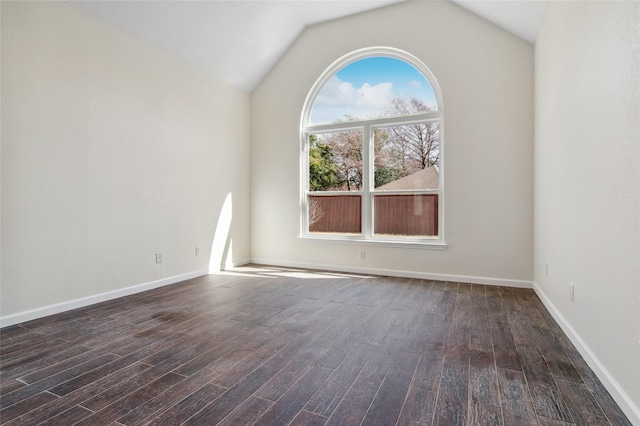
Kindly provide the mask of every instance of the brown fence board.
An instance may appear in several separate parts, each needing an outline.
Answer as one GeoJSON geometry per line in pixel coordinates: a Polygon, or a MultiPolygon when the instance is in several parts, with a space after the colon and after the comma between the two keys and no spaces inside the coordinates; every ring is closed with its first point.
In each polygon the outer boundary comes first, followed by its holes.
{"type": "Polygon", "coordinates": [[[413,194],[411,195],[380,195],[374,196],[374,234],[393,235],[420,236],[436,236],[438,231],[438,194],[413,194]]]}
{"type": "MultiPolygon", "coordinates": [[[[374,195],[374,233],[378,235],[437,236],[438,232],[438,194],[421,194],[395,195],[374,195]]],[[[320,212],[318,220],[309,226],[309,233],[345,233],[360,234],[362,229],[361,216],[361,197],[357,195],[338,195],[336,196],[309,196],[309,203],[314,205],[320,212]]]]}
{"type": "Polygon", "coordinates": [[[317,208],[321,211],[319,219],[309,227],[309,232],[334,233],[353,233],[360,234],[362,229],[361,220],[362,216],[361,211],[361,197],[358,195],[342,195],[338,196],[309,196],[310,204],[315,201],[317,208]]]}

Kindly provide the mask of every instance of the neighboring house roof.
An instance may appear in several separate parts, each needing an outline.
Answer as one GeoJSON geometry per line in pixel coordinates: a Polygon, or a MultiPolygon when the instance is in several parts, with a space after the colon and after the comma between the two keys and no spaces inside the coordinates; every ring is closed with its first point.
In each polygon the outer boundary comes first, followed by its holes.
{"type": "Polygon", "coordinates": [[[439,189],[439,173],[436,167],[428,167],[377,188],[375,190],[409,190],[432,189],[439,189]]]}

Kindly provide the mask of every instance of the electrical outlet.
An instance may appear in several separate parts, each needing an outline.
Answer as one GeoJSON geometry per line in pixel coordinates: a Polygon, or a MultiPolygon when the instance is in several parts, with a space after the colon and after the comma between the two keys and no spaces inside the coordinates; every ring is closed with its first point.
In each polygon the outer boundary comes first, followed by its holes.
{"type": "Polygon", "coordinates": [[[156,262],[157,264],[162,263],[162,253],[156,253],[156,262]]]}
{"type": "Polygon", "coordinates": [[[548,276],[549,274],[549,264],[547,263],[545,263],[545,276],[548,276]]]}
{"type": "Polygon", "coordinates": [[[197,245],[195,248],[195,255],[198,256],[199,254],[200,249],[199,248],[197,245]]]}
{"type": "Polygon", "coordinates": [[[570,283],[570,299],[573,303],[575,300],[575,287],[573,283],[570,283]]]}
{"type": "Polygon", "coordinates": [[[359,257],[362,261],[363,260],[366,258],[366,251],[364,250],[360,250],[359,253],[359,257]]]}

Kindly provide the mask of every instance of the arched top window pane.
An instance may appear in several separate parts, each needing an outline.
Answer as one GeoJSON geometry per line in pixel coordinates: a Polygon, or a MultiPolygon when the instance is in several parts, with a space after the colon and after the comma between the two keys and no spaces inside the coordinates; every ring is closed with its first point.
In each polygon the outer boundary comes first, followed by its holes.
{"type": "Polygon", "coordinates": [[[330,77],[318,92],[311,109],[308,124],[321,124],[360,119],[368,119],[433,111],[438,111],[437,97],[432,86],[424,75],[412,65],[402,60],[386,56],[372,56],[360,59],[343,67],[330,77]]]}

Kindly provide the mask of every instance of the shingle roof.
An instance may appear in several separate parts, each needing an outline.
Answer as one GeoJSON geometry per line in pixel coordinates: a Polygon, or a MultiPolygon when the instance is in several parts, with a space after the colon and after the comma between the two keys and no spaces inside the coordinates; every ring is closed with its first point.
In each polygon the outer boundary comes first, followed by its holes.
{"type": "Polygon", "coordinates": [[[431,166],[421,170],[379,187],[375,190],[409,190],[432,189],[438,189],[439,185],[439,173],[436,167],[431,166]]]}

